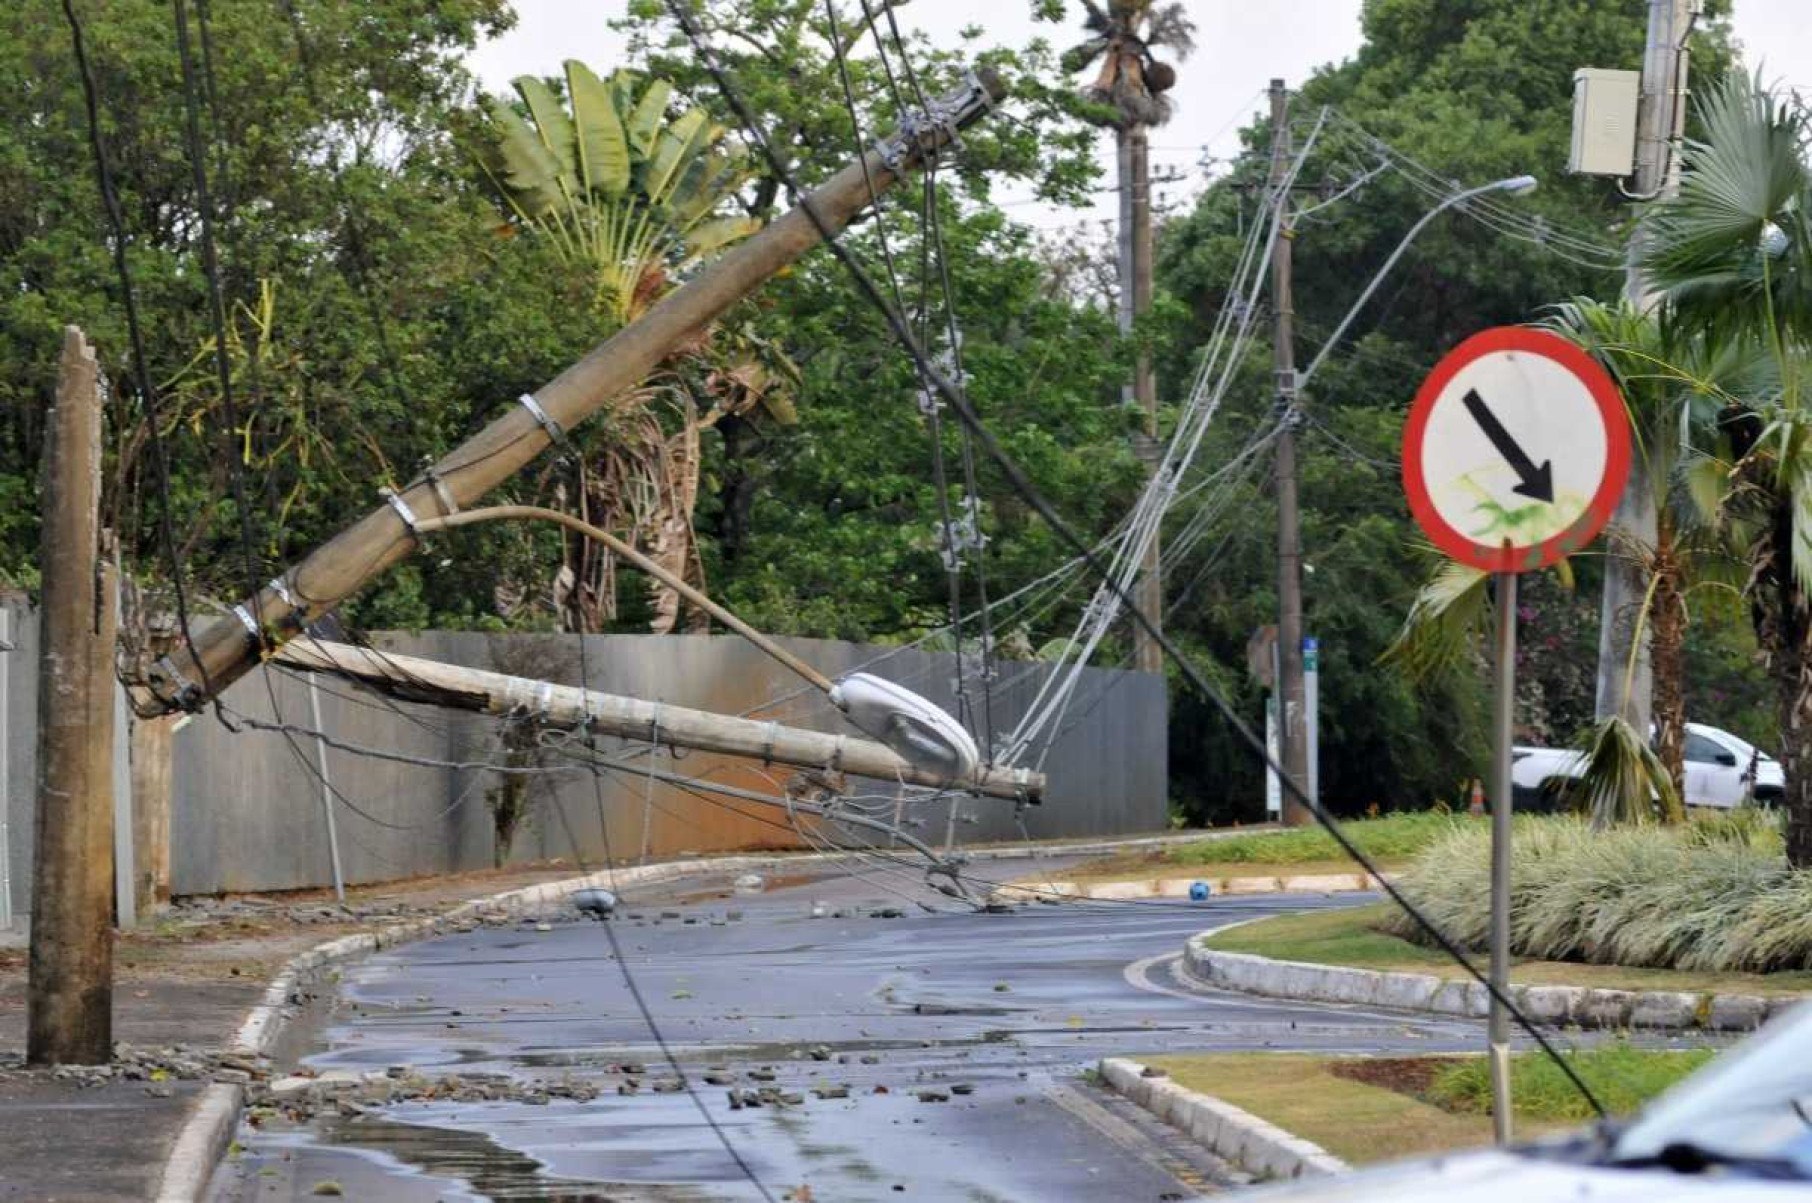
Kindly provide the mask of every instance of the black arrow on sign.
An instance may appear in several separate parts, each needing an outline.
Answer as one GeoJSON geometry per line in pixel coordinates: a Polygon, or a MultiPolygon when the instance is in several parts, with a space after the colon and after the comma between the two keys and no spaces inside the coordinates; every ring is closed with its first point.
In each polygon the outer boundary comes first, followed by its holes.
{"type": "Polygon", "coordinates": [[[1551,505],[1554,499],[1551,460],[1545,461],[1538,467],[1510,434],[1476,391],[1468,390],[1463,399],[1465,406],[1486,436],[1521,479],[1512,491],[1551,505]]]}

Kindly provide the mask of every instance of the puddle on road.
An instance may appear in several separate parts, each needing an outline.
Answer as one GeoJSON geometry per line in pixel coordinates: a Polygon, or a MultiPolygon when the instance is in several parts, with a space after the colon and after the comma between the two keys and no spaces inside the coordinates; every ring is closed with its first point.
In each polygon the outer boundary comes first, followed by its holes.
{"type": "Polygon", "coordinates": [[[550,1203],[613,1203],[633,1197],[631,1192],[616,1184],[549,1179],[544,1163],[503,1146],[483,1133],[405,1123],[373,1115],[352,1118],[329,1118],[318,1121],[316,1139],[325,1144],[376,1151],[437,1177],[463,1181],[478,1195],[492,1200],[543,1201],[550,1203]]]}

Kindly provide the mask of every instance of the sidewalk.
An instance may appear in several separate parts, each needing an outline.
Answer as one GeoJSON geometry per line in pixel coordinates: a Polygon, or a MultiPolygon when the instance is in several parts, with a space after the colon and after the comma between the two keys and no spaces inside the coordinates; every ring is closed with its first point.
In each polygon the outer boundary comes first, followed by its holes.
{"type": "Polygon", "coordinates": [[[349,889],[347,912],[337,908],[330,892],[206,899],[174,907],[144,929],[119,937],[115,946],[114,1035],[121,1052],[112,1066],[24,1069],[26,949],[15,940],[0,946],[0,1200],[140,1200],[153,1198],[170,1149],[201,1092],[212,1081],[246,1081],[259,1067],[220,1056],[284,960],[323,941],[393,922],[440,913],[460,902],[539,882],[571,877],[577,870],[558,862],[535,868],[469,874],[349,889]]]}

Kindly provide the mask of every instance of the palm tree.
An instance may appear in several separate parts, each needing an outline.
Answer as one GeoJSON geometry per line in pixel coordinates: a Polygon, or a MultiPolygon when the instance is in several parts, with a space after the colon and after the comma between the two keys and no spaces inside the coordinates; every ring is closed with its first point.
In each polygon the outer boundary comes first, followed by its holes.
{"type": "Polygon", "coordinates": [[[1655,210],[1642,264],[1661,290],[1664,323],[1760,361],[1761,369],[1737,381],[1718,381],[1724,395],[1707,492],[1723,529],[1748,567],[1747,593],[1753,625],[1776,689],[1783,770],[1786,778],[1787,856],[1795,867],[1812,867],[1812,398],[1806,390],[1812,322],[1812,171],[1805,156],[1812,115],[1796,96],[1782,96],[1738,74],[1711,90],[1699,107],[1706,138],[1684,149],[1681,193],[1655,210]]]}
{"type": "MultiPolygon", "coordinates": [[[[1600,823],[1646,819],[1658,797],[1663,817],[1680,818],[1684,779],[1685,705],[1685,647],[1692,594],[1705,588],[1739,589],[1743,565],[1730,550],[1715,514],[1720,461],[1704,447],[1731,388],[1755,380],[1759,365],[1739,346],[1721,344],[1664,324],[1657,315],[1623,302],[1608,304],[1581,297],[1554,307],[1543,323],[1592,354],[1616,380],[1630,417],[1633,444],[1644,470],[1634,476],[1652,490],[1658,528],[1653,542],[1638,543],[1626,535],[1610,544],[1608,554],[1634,560],[1648,585],[1633,621],[1638,631],[1652,631],[1655,714],[1654,745],[1620,716],[1609,716],[1584,735],[1588,763],[1574,800],[1600,823]]],[[[1490,617],[1485,601],[1485,573],[1448,563],[1425,585],[1389,654],[1417,674],[1450,664],[1490,617]]]]}
{"type": "MultiPolygon", "coordinates": [[[[1168,120],[1172,108],[1166,94],[1176,83],[1176,68],[1153,57],[1152,47],[1165,47],[1184,58],[1193,48],[1193,26],[1180,2],[1155,5],[1149,0],[1108,0],[1105,10],[1094,0],[1082,0],[1089,38],[1063,54],[1064,69],[1075,73],[1099,62],[1097,76],[1082,92],[1093,108],[1092,121],[1115,130],[1120,193],[1119,284],[1119,322],[1122,335],[1130,334],[1136,320],[1149,310],[1152,281],[1149,158],[1149,129],[1168,120]]],[[[1158,426],[1156,388],[1149,353],[1138,351],[1129,398],[1144,410],[1144,438],[1137,450],[1155,468],[1158,426]]],[[[1159,550],[1155,538],[1146,551],[1143,574],[1137,586],[1137,603],[1150,619],[1157,620],[1162,604],[1159,550]]],[[[1134,666],[1144,671],[1158,671],[1162,663],[1158,645],[1142,628],[1134,628],[1134,666]]]]}
{"type": "MultiPolygon", "coordinates": [[[[1700,588],[1738,588],[1741,565],[1729,549],[1715,520],[1715,499],[1708,498],[1706,484],[1717,477],[1719,463],[1704,448],[1729,384],[1752,379],[1758,366],[1742,347],[1716,342],[1663,323],[1658,315],[1622,301],[1612,304],[1581,298],[1554,307],[1545,324],[1594,355],[1618,384],[1630,419],[1635,453],[1642,458],[1641,471],[1631,475],[1651,489],[1657,529],[1653,543],[1642,543],[1625,533],[1612,537],[1607,554],[1633,559],[1648,585],[1634,626],[1650,629],[1654,700],[1654,749],[1676,794],[1683,790],[1686,709],[1684,661],[1690,594],[1700,588]]],[[[1593,747],[1641,745],[1641,732],[1613,739],[1605,730],[1624,721],[1615,715],[1599,723],[1593,747]]]]}
{"type": "MultiPolygon", "coordinates": [[[[479,159],[516,228],[545,238],[563,259],[592,278],[594,320],[604,334],[635,320],[697,262],[759,228],[754,218],[722,214],[749,174],[741,150],[724,142],[725,130],[694,106],[674,109],[672,85],[620,70],[603,81],[580,61],[565,62],[565,104],[542,78],[524,76],[512,81],[521,106],[487,97],[491,135],[479,159]]],[[[709,330],[615,411],[580,466],[575,488],[559,482],[560,501],[587,521],[617,532],[675,573],[702,587],[703,570],[691,522],[701,475],[701,433],[723,419],[761,413],[782,425],[795,421],[792,398],[799,374],[785,354],[743,325],[709,330]]],[[[618,615],[615,564],[608,551],[587,540],[570,537],[552,595],[565,625],[595,632],[618,615]]],[[[680,598],[669,586],[650,581],[651,629],[671,632],[679,620],[680,598]]],[[[507,592],[518,602],[527,592],[519,587],[507,592]]]]}

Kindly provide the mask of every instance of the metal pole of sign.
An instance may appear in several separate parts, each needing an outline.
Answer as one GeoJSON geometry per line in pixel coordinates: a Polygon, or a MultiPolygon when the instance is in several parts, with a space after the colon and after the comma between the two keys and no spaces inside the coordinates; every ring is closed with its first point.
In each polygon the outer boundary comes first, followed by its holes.
{"type": "MultiPolygon", "coordinates": [[[[10,656],[0,660],[0,931],[10,930],[13,922],[11,888],[11,858],[9,825],[10,797],[10,780],[9,741],[11,735],[9,681],[10,656]]],[[[12,608],[0,603],[0,653],[12,652],[14,646],[12,640],[12,608]]]]}
{"type": "Polygon", "coordinates": [[[327,752],[322,721],[316,675],[307,675],[312,724],[317,734],[317,750],[318,768],[322,789],[322,805],[329,845],[332,875],[337,901],[344,907],[345,901],[345,889],[340,850],[338,845],[334,802],[328,770],[327,752]]]}
{"type": "MultiPolygon", "coordinates": [[[[1507,996],[1509,988],[1509,955],[1512,816],[1511,753],[1515,682],[1517,576],[1503,571],[1495,575],[1497,603],[1495,685],[1492,720],[1493,754],[1490,800],[1492,819],[1490,964],[1488,974],[1498,996],[1507,996]]],[[[1502,1146],[1511,1141],[1511,1093],[1508,1015],[1496,996],[1490,1006],[1488,1036],[1495,1141],[1502,1146]]]]}

